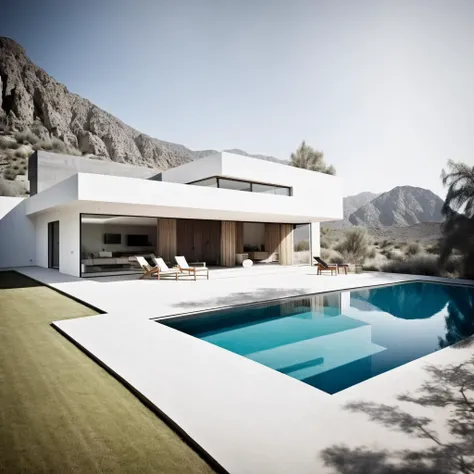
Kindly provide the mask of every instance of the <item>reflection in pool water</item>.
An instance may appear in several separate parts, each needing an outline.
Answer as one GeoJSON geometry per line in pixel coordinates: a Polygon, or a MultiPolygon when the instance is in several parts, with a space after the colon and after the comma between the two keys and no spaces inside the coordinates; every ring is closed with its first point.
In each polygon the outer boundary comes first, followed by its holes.
{"type": "Polygon", "coordinates": [[[464,339],[474,333],[474,288],[430,283],[412,282],[382,287],[315,295],[272,303],[240,307],[201,314],[190,318],[169,320],[162,323],[260,363],[329,393],[334,393],[464,339]]]}

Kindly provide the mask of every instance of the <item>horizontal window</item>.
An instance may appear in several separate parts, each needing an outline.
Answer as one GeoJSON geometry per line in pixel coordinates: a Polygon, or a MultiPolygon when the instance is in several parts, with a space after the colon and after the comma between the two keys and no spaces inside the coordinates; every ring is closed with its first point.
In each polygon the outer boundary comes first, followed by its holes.
{"type": "Polygon", "coordinates": [[[264,193],[269,194],[284,195],[289,196],[290,194],[290,188],[286,187],[267,185],[263,184],[253,183],[252,186],[252,192],[264,193]]]}
{"type": "Polygon", "coordinates": [[[210,178],[205,180],[197,181],[190,184],[208,187],[212,187],[216,188],[218,187],[217,182],[217,178],[210,178]]]}
{"type": "Polygon", "coordinates": [[[188,184],[210,187],[250,192],[270,194],[276,195],[291,196],[291,188],[289,187],[258,183],[248,181],[236,180],[227,178],[215,177],[189,183],[188,184]]]}
{"type": "Polygon", "coordinates": [[[220,188],[237,190],[251,192],[251,183],[242,181],[232,180],[220,178],[218,178],[218,187],[220,188]]]}

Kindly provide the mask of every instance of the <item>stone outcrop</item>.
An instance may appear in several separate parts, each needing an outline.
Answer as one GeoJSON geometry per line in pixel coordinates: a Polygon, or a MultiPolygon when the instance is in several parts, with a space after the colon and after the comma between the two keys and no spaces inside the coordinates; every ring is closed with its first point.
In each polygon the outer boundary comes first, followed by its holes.
{"type": "MultiPolygon", "coordinates": [[[[139,132],[105,111],[97,107],[88,100],[70,92],[66,87],[58,82],[31,61],[22,47],[10,38],[0,37],[0,121],[17,130],[31,129],[44,140],[55,136],[68,145],[78,149],[84,154],[91,154],[118,162],[163,169],[179,165],[200,158],[214,150],[193,151],[183,146],[158,140],[139,132]]],[[[278,160],[266,156],[264,159],[278,160]]],[[[251,156],[244,152],[239,153],[251,156]]]]}

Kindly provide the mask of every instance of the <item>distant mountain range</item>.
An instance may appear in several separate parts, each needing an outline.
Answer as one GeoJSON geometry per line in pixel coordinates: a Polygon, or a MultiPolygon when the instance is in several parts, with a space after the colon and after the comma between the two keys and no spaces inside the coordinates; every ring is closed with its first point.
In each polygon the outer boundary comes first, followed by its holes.
{"type": "Polygon", "coordinates": [[[415,224],[430,222],[441,222],[443,218],[441,212],[443,201],[430,190],[409,186],[400,186],[381,194],[366,192],[344,198],[343,202],[344,208],[344,220],[324,223],[323,227],[337,229],[349,228],[355,225],[369,227],[411,226],[415,224]]]}

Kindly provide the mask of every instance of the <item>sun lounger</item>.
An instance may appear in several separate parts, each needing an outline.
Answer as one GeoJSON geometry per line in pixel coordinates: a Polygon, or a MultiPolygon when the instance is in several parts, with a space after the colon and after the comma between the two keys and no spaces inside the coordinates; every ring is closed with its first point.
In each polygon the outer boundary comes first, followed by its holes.
{"type": "Polygon", "coordinates": [[[208,280],[209,278],[209,270],[206,266],[206,262],[193,262],[194,265],[202,264],[202,266],[189,266],[184,256],[175,256],[176,261],[180,272],[188,274],[192,276],[193,274],[195,281],[198,274],[202,274],[202,275],[206,274],[208,280]]]}
{"type": "MultiPolygon", "coordinates": [[[[317,265],[317,274],[320,275],[325,271],[330,271],[331,275],[335,275],[339,274],[339,265],[337,264],[328,264],[319,257],[313,257],[316,262],[317,262],[316,267],[317,265]]],[[[347,270],[348,266],[347,264],[344,264],[340,266],[345,269],[345,273],[347,274],[347,270]]]]}
{"type": "Polygon", "coordinates": [[[136,259],[140,265],[144,272],[140,279],[144,279],[145,277],[150,276],[156,275],[159,281],[160,277],[165,275],[174,276],[177,281],[179,273],[178,269],[170,269],[163,260],[162,258],[153,257],[155,267],[151,267],[148,263],[145,258],[140,256],[135,256],[136,259]]]}

